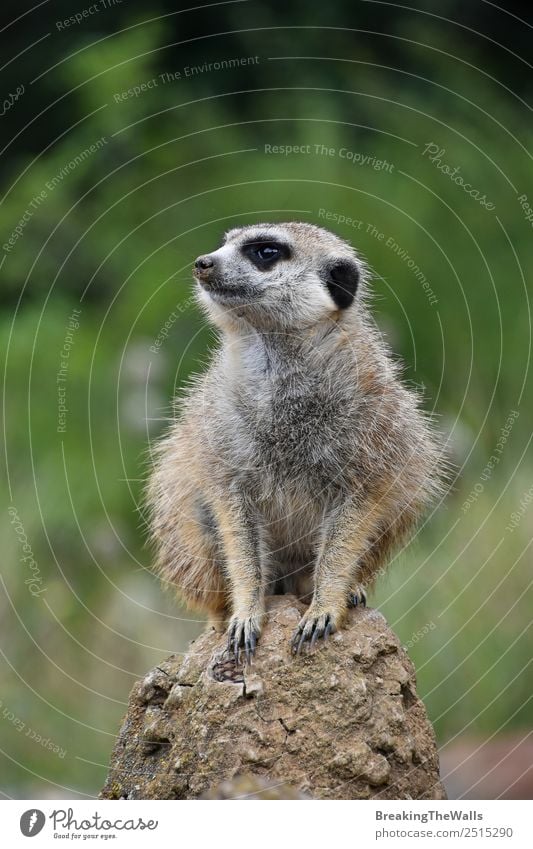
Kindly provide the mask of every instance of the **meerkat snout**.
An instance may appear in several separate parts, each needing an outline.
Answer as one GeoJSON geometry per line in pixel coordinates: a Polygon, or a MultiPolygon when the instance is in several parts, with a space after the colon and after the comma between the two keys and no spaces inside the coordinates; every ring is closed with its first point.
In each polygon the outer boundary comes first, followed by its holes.
{"type": "Polygon", "coordinates": [[[202,255],[195,260],[194,266],[197,271],[204,271],[210,268],[214,268],[214,262],[213,258],[209,255],[202,255]]]}
{"type": "Polygon", "coordinates": [[[215,260],[210,254],[199,256],[194,263],[193,274],[199,284],[205,287],[208,287],[212,281],[216,273],[215,260]]]}

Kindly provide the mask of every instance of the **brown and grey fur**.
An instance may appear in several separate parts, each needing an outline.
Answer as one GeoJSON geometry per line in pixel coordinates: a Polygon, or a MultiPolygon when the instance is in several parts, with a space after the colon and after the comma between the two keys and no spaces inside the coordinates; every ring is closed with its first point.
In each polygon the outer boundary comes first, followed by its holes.
{"type": "Polygon", "coordinates": [[[404,541],[439,488],[440,453],[416,394],[399,382],[399,371],[372,319],[366,303],[367,271],[354,249],[332,233],[307,223],[258,224],[229,231],[221,248],[197,261],[198,299],[221,332],[221,345],[206,373],[196,379],[182,404],[178,418],[155,450],[155,466],[148,489],[152,533],[157,547],[159,572],[190,605],[208,614],[212,622],[229,620],[229,637],[232,650],[253,654],[264,617],[264,594],[292,592],[309,599],[309,607],[295,635],[294,651],[339,628],[349,603],[365,602],[363,586],[371,585],[393,548],[404,541]],[[266,240],[288,246],[290,254],[259,270],[246,252],[266,240]]]}

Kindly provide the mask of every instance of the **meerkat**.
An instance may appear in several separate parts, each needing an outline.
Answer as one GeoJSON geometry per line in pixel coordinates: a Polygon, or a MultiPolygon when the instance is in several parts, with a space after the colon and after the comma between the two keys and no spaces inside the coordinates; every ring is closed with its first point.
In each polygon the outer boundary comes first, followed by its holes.
{"type": "Polygon", "coordinates": [[[441,452],[428,416],[421,411],[419,395],[399,380],[399,368],[373,320],[368,306],[369,272],[351,245],[327,230],[305,222],[250,225],[229,230],[218,249],[197,258],[194,267],[198,302],[221,333],[221,343],[207,371],[193,381],[166,436],[156,446],[147,496],[159,573],[189,605],[207,614],[211,623],[227,623],[228,647],[237,660],[253,658],[265,613],[265,595],[292,592],[310,604],[292,638],[292,651],[297,655],[305,644],[309,649],[342,626],[348,607],[366,603],[365,587],[370,587],[394,548],[405,541],[428,504],[440,491],[441,452]]]}

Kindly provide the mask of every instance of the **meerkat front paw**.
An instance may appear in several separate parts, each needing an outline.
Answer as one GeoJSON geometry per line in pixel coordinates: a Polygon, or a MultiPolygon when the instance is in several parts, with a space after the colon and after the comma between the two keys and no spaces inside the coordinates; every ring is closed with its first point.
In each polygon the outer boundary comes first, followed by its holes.
{"type": "Polygon", "coordinates": [[[245,617],[235,615],[231,618],[227,632],[228,640],[228,652],[234,656],[237,663],[240,662],[241,651],[243,651],[245,656],[246,664],[250,664],[253,657],[254,657],[257,643],[261,630],[260,617],[254,615],[245,617]]]}
{"type": "Polygon", "coordinates": [[[354,589],[350,591],[348,595],[348,599],[347,603],[349,608],[354,608],[358,606],[366,607],[367,601],[366,591],[362,585],[355,585],[354,589]]]}
{"type": "Polygon", "coordinates": [[[293,635],[291,642],[291,647],[292,653],[296,655],[300,654],[304,643],[309,643],[309,650],[313,649],[318,639],[321,638],[326,642],[329,635],[335,632],[337,629],[336,617],[330,612],[321,613],[314,611],[310,608],[303,617],[293,635]]]}

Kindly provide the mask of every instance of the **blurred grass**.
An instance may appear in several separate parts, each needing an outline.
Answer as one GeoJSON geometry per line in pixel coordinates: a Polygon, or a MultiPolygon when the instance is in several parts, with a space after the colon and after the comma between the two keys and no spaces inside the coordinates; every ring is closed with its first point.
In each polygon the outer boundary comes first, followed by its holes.
{"type": "MultiPolygon", "coordinates": [[[[139,507],[147,444],[162,430],[172,397],[192,371],[202,368],[215,338],[190,300],[190,264],[196,255],[215,245],[224,229],[238,222],[299,218],[321,224],[320,208],[359,219],[362,228],[333,227],[365,255],[375,272],[375,316],[406,365],[406,380],[425,386],[426,406],[436,412],[461,473],[453,493],[379,585],[375,600],[409,648],[418,671],[419,686],[441,741],[469,729],[484,734],[527,725],[530,715],[530,636],[531,516],[527,511],[513,534],[504,528],[531,481],[531,467],[521,460],[531,429],[533,395],[523,391],[528,364],[529,311],[522,269],[532,268],[533,242],[510,185],[528,187],[531,164],[526,154],[508,155],[513,134],[530,147],[532,127],[523,125],[517,105],[485,77],[475,76],[475,103],[453,95],[465,91],[464,73],[446,57],[420,60],[430,84],[354,62],[271,62],[267,86],[292,85],[290,89],[193,101],[210,93],[227,93],[223,75],[154,87],[148,95],[115,104],[114,94],[157,75],[154,53],[165,31],[148,25],[84,51],[51,73],[57,85],[82,87],[68,97],[77,125],[34,162],[18,161],[14,174],[26,169],[0,207],[0,228],[6,240],[34,196],[77,155],[103,136],[107,142],[50,191],[3,264],[3,295],[13,307],[0,316],[0,336],[7,359],[6,455],[10,489],[4,505],[15,504],[43,577],[44,594],[31,598],[17,539],[7,518],[0,529],[3,558],[2,638],[4,666],[0,732],[9,795],[39,796],[97,792],[132,682],[168,653],[182,650],[202,626],[163,595],[150,570],[139,507]],[[264,144],[319,144],[353,150],[393,163],[392,173],[353,165],[338,155],[265,155],[264,144]],[[444,159],[496,203],[496,214],[485,211],[420,153],[431,140],[446,150],[444,159]],[[57,434],[57,373],[71,309],[82,308],[68,364],[66,433],[57,434]],[[467,513],[460,509],[483,470],[512,409],[520,411],[495,472],[467,513]],[[385,243],[389,236],[410,255],[429,280],[439,302],[432,307],[410,270],[385,243]],[[56,756],[25,733],[30,728],[68,752],[56,756]],[[149,350],[172,313],[177,315],[158,354],[149,350]],[[436,626],[413,642],[413,636],[430,622],[436,626]],[[300,89],[325,84],[337,93],[300,89]]],[[[266,55],[264,45],[251,33],[249,53],[266,55]]]]}

